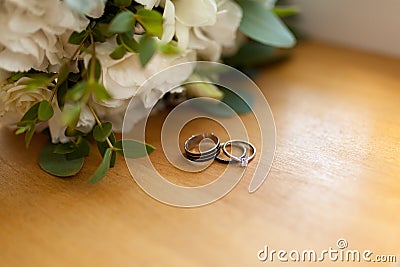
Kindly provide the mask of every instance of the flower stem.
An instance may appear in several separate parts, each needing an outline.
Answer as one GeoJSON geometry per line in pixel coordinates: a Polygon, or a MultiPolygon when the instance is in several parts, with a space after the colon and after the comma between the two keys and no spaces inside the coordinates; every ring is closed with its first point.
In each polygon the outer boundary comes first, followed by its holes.
{"type": "MultiPolygon", "coordinates": [[[[88,105],[88,106],[96,121],[99,126],[102,127],[102,124],[97,114],[91,105],[88,105]]],[[[106,141],[108,145],[113,151],[114,147],[111,142],[109,138],[107,136],[106,141]]]]}

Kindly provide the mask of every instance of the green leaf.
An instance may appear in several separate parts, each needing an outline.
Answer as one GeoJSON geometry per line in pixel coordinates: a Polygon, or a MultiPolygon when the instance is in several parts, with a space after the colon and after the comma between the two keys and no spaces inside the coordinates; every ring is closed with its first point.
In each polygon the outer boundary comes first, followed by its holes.
{"type": "Polygon", "coordinates": [[[243,90],[237,89],[234,92],[223,87],[218,88],[223,92],[224,96],[221,101],[231,107],[236,113],[241,114],[246,114],[251,112],[252,111],[252,107],[251,107],[254,103],[253,95],[248,92],[247,90],[243,90]]]}
{"type": "Polygon", "coordinates": [[[167,44],[163,44],[159,45],[158,49],[161,53],[169,55],[180,54],[182,51],[175,45],[171,43],[165,43],[167,44]]]}
{"type": "Polygon", "coordinates": [[[62,109],[64,107],[65,99],[66,94],[68,90],[68,81],[65,81],[61,84],[60,84],[57,90],[57,102],[60,109],[62,109]]]}
{"type": "Polygon", "coordinates": [[[24,126],[19,128],[15,131],[16,136],[17,135],[19,135],[25,133],[28,129],[29,131],[29,126],[24,126]]]}
{"type": "Polygon", "coordinates": [[[67,125],[72,128],[76,128],[75,127],[79,119],[81,111],[81,103],[77,103],[73,105],[69,105],[65,106],[63,111],[62,112],[62,121],[67,125]]]}
{"type": "Polygon", "coordinates": [[[37,123],[33,122],[30,124],[25,136],[25,144],[27,148],[28,148],[34,133],[36,128],[36,124],[37,123]]]}
{"type": "Polygon", "coordinates": [[[54,144],[48,143],[42,149],[39,155],[39,164],[42,169],[48,173],[57,176],[61,177],[65,177],[72,176],[79,172],[83,165],[84,158],[80,158],[72,160],[67,160],[66,155],[54,153],[54,151],[58,145],[54,144]]]}
{"type": "Polygon", "coordinates": [[[53,116],[54,112],[54,111],[51,105],[47,100],[44,100],[40,102],[38,112],[38,119],[41,121],[46,121],[50,119],[53,116]]]}
{"type": "Polygon", "coordinates": [[[126,50],[133,53],[137,53],[139,50],[139,45],[136,41],[136,40],[131,37],[129,37],[126,33],[124,34],[119,34],[117,38],[122,45],[123,45],[126,50]]]}
{"type": "MultiPolygon", "coordinates": [[[[100,59],[95,58],[95,63],[94,72],[95,72],[93,76],[97,82],[100,78],[101,74],[101,64],[99,60],[100,59]]],[[[91,71],[92,71],[93,58],[92,57],[89,61],[87,69],[88,69],[89,77],[92,77],[91,71]]]]}
{"type": "Polygon", "coordinates": [[[36,103],[24,114],[24,115],[21,120],[21,122],[28,121],[33,121],[37,119],[38,117],[38,113],[40,102],[36,103]]]}
{"type": "Polygon", "coordinates": [[[93,33],[95,41],[100,42],[105,42],[106,40],[114,35],[114,33],[109,30],[109,25],[106,23],[104,23],[98,22],[94,28],[93,31],[93,33]]]}
{"type": "Polygon", "coordinates": [[[111,135],[112,131],[112,124],[109,122],[105,122],[100,125],[96,125],[93,130],[93,138],[98,142],[105,142],[107,138],[111,135]]]}
{"type": "Polygon", "coordinates": [[[296,7],[292,6],[276,6],[272,8],[272,10],[277,16],[282,17],[287,17],[292,16],[298,13],[299,11],[300,10],[296,7]]]}
{"type": "Polygon", "coordinates": [[[105,152],[103,159],[100,165],[96,171],[88,181],[88,183],[93,184],[98,182],[104,178],[110,167],[111,160],[111,156],[112,152],[110,148],[108,148],[105,152]]]}
{"type": "MultiPolygon", "coordinates": [[[[101,156],[104,157],[104,154],[107,148],[109,148],[109,146],[107,142],[96,142],[97,144],[98,149],[101,156]]],[[[112,145],[114,145],[116,143],[116,139],[114,134],[113,131],[109,137],[109,139],[112,145]]]]}
{"type": "Polygon", "coordinates": [[[120,140],[115,143],[114,147],[118,148],[116,152],[127,158],[139,158],[144,157],[151,153],[156,149],[152,146],[148,144],[145,144],[135,140],[123,139],[125,140],[120,140]]]}
{"type": "Polygon", "coordinates": [[[76,150],[76,147],[74,143],[70,142],[68,143],[61,143],[56,145],[54,150],[53,153],[57,154],[61,154],[63,155],[71,153],[76,150]]]}
{"type": "Polygon", "coordinates": [[[123,7],[127,7],[131,5],[132,4],[132,0],[114,0],[114,4],[117,6],[123,7]]]}
{"type": "Polygon", "coordinates": [[[293,35],[274,13],[263,4],[255,1],[250,1],[240,0],[237,1],[243,10],[243,17],[239,28],[244,34],[253,39],[264,44],[269,45],[280,47],[284,47],[288,48],[293,46],[295,43],[295,39],[293,35]]]}
{"type": "Polygon", "coordinates": [[[263,64],[273,63],[285,58],[287,58],[289,54],[287,50],[284,50],[254,42],[252,42],[242,46],[236,54],[231,57],[224,59],[224,63],[228,64],[229,66],[240,67],[246,67],[244,68],[254,67],[263,64]]]}
{"type": "Polygon", "coordinates": [[[83,31],[78,33],[79,32],[74,31],[70,36],[68,40],[69,43],[77,45],[81,44],[85,38],[86,38],[87,34],[86,30],[83,31]]]}
{"type": "Polygon", "coordinates": [[[116,15],[109,25],[109,31],[116,33],[121,33],[128,32],[132,30],[134,30],[135,24],[135,16],[132,12],[128,11],[124,11],[116,15]]]}
{"type": "Polygon", "coordinates": [[[87,92],[89,87],[88,86],[88,82],[84,81],[78,82],[80,83],[75,84],[71,90],[68,90],[65,96],[65,100],[68,101],[79,101],[87,92]]]}
{"type": "Polygon", "coordinates": [[[40,88],[48,87],[51,82],[52,82],[52,78],[47,74],[36,74],[30,76],[31,79],[27,81],[26,81],[24,90],[25,89],[27,91],[31,91],[40,88]]]}
{"type": "Polygon", "coordinates": [[[140,39],[139,46],[139,52],[140,50],[139,57],[140,61],[142,66],[144,67],[151,59],[156,51],[157,47],[156,41],[153,38],[146,35],[145,35],[140,39]]]}
{"type": "Polygon", "coordinates": [[[106,100],[111,98],[111,96],[103,84],[94,81],[90,81],[89,84],[90,90],[93,92],[96,99],[96,100],[101,101],[106,100]]]}
{"type": "Polygon", "coordinates": [[[117,60],[122,58],[126,53],[127,51],[124,45],[120,44],[122,45],[118,45],[115,49],[109,56],[113,59],[117,60]]]}
{"type": "Polygon", "coordinates": [[[70,160],[85,157],[89,155],[90,153],[91,146],[89,142],[86,139],[82,138],[81,138],[79,142],[75,144],[75,150],[70,153],[66,154],[67,159],[70,160]]]}
{"type": "Polygon", "coordinates": [[[70,67],[68,63],[64,63],[61,67],[59,72],[58,77],[57,83],[62,83],[67,80],[69,73],[70,67]]]}
{"type": "Polygon", "coordinates": [[[139,9],[136,14],[135,17],[138,22],[143,26],[146,31],[147,35],[153,35],[158,37],[161,38],[163,33],[163,18],[161,14],[158,11],[154,10],[143,9],[139,9]]]}

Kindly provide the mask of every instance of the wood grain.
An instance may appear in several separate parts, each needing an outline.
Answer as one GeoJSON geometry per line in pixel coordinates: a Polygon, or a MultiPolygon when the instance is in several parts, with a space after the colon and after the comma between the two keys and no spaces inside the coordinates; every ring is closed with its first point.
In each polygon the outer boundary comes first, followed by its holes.
{"type": "MultiPolygon", "coordinates": [[[[290,60],[263,71],[255,78],[269,102],[275,118],[277,133],[277,151],[271,172],[262,187],[255,194],[248,194],[247,189],[253,171],[250,166],[243,180],[230,194],[213,204],[200,208],[186,209],[176,208],[159,203],[144,193],[135,183],[121,157],[106,179],[95,185],[89,185],[85,182],[101,160],[96,153],[88,159],[82,172],[76,177],[68,179],[58,179],[44,173],[38,168],[36,158],[45,137],[37,136],[30,150],[25,150],[22,138],[16,137],[6,129],[0,129],[0,258],[2,266],[272,266],[292,266],[294,263],[262,263],[257,260],[257,251],[267,245],[272,249],[311,249],[320,250],[335,247],[338,238],[346,238],[350,249],[369,249],[378,254],[399,254],[400,248],[400,60],[368,54],[320,43],[306,42],[296,48],[290,60]]],[[[200,175],[187,177],[165,163],[161,152],[157,151],[151,157],[161,171],[171,174],[171,181],[188,185],[207,183],[214,178],[200,175]]],[[[165,113],[151,118],[153,132],[147,137],[149,142],[159,146],[159,131],[165,113]]],[[[254,127],[250,117],[242,116],[247,126],[254,127]]],[[[190,129],[204,129],[204,122],[199,122],[190,129]]],[[[217,176],[222,167],[217,165],[212,173],[217,176]]],[[[350,262],[347,266],[365,266],[350,262]]],[[[392,266],[393,264],[370,264],[380,266],[392,266]]]]}

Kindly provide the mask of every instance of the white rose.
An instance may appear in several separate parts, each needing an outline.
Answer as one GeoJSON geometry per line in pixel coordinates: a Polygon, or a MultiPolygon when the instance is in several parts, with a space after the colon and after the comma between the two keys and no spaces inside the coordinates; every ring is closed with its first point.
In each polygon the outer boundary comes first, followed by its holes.
{"type": "Polygon", "coordinates": [[[46,88],[38,88],[34,90],[27,91],[25,90],[27,81],[31,78],[23,77],[16,82],[4,85],[0,87],[0,115],[2,124],[9,126],[14,126],[20,121],[22,117],[34,104],[50,97],[51,91],[46,88]]]}
{"type": "MultiPolygon", "coordinates": [[[[120,60],[114,60],[109,57],[109,53],[117,46],[113,40],[109,41],[98,45],[96,50],[98,59],[100,60],[102,67],[102,71],[101,80],[113,98],[107,101],[97,102],[93,100],[93,106],[103,120],[112,121],[115,131],[121,131],[124,114],[127,106],[131,98],[136,98],[147,107],[156,99],[158,100],[171,86],[174,87],[186,80],[193,71],[191,68],[182,68],[166,75],[158,75],[156,79],[152,79],[152,83],[147,83],[149,89],[137,96],[138,90],[145,81],[155,74],[171,66],[186,62],[194,61],[196,57],[195,53],[189,49],[182,54],[166,55],[156,53],[144,68],[141,66],[138,54],[128,53],[120,60]]],[[[90,55],[86,55],[84,59],[87,64],[90,59],[90,55]]],[[[139,116],[136,118],[140,119],[143,117],[139,116]]]]}
{"type": "Polygon", "coordinates": [[[71,46],[65,42],[72,31],[82,31],[88,25],[89,20],[83,16],[76,13],[67,6],[64,1],[50,0],[2,0],[0,3],[0,68],[9,71],[26,71],[32,68],[42,71],[52,71],[59,68],[65,58],[69,58],[72,54],[71,46]]]}
{"type": "Polygon", "coordinates": [[[90,17],[97,18],[101,17],[104,13],[105,3],[108,0],[65,0],[68,6],[69,6],[77,12],[86,15],[90,17]]]}
{"type": "Polygon", "coordinates": [[[209,26],[195,27],[190,31],[189,36],[188,47],[197,51],[201,59],[213,61],[218,61],[225,49],[228,50],[235,46],[237,30],[240,24],[243,14],[241,7],[236,3],[230,0],[220,0],[218,3],[218,10],[215,24],[209,26]]]}

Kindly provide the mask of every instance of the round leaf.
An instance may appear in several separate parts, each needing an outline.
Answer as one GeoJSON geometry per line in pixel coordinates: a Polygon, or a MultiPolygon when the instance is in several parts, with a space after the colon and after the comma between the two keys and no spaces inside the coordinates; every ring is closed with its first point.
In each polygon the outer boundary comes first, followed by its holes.
{"type": "Polygon", "coordinates": [[[48,173],[60,177],[65,177],[72,176],[79,172],[83,165],[84,158],[80,158],[71,160],[68,160],[65,155],[53,153],[57,146],[56,144],[47,143],[42,149],[39,155],[39,164],[42,169],[48,173]]]}
{"type": "Polygon", "coordinates": [[[107,138],[111,135],[112,131],[112,124],[109,122],[104,122],[106,123],[102,123],[102,125],[96,125],[93,130],[93,135],[94,139],[98,142],[105,142],[107,138]]]}

